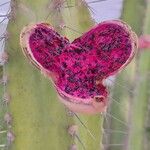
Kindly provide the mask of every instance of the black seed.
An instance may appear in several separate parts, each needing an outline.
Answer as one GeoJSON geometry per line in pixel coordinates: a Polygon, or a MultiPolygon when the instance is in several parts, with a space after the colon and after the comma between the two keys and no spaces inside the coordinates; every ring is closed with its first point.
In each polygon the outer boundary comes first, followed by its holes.
{"type": "Polygon", "coordinates": [[[68,65],[64,62],[62,62],[62,65],[65,69],[67,66],[68,65]]]}
{"type": "Polygon", "coordinates": [[[89,77],[88,80],[89,83],[93,85],[94,85],[94,78],[93,77],[89,77]]]}
{"type": "Polygon", "coordinates": [[[97,73],[97,69],[91,69],[91,73],[93,74],[97,73]]]}
{"type": "Polygon", "coordinates": [[[44,28],[40,28],[42,32],[46,33],[47,35],[48,32],[52,32],[52,30],[48,31],[44,28]]]}
{"type": "Polygon", "coordinates": [[[61,42],[59,46],[62,48],[64,48],[64,44],[62,43],[61,42]]]}
{"type": "Polygon", "coordinates": [[[71,70],[67,69],[66,72],[66,74],[71,75],[69,76],[73,75],[73,72],[71,70]]]}
{"type": "Polygon", "coordinates": [[[80,97],[82,98],[87,98],[84,96],[84,95],[80,97]]]}
{"type": "Polygon", "coordinates": [[[109,34],[111,32],[109,31],[106,29],[107,30],[103,30],[103,31],[99,33],[99,36],[105,36],[109,34]]]}
{"type": "Polygon", "coordinates": [[[68,93],[70,93],[72,91],[70,87],[67,85],[65,88],[65,92],[68,93]]]}
{"type": "Polygon", "coordinates": [[[56,48],[56,51],[59,56],[62,52],[62,49],[60,48],[56,48]]]}
{"type": "Polygon", "coordinates": [[[92,92],[94,92],[95,88],[94,87],[89,90],[90,94],[92,92]]]}
{"type": "Polygon", "coordinates": [[[61,77],[64,77],[65,75],[65,73],[63,73],[62,72],[61,77]]]}
{"type": "Polygon", "coordinates": [[[86,46],[89,50],[93,49],[93,46],[91,45],[86,45],[86,46]]]}
{"type": "Polygon", "coordinates": [[[76,85],[74,89],[75,92],[78,88],[79,90],[79,86],[76,85]]]}
{"type": "Polygon", "coordinates": [[[101,49],[104,51],[109,51],[110,49],[110,45],[112,44],[103,44],[102,46],[101,44],[101,49]]]}
{"type": "Polygon", "coordinates": [[[73,83],[77,80],[75,78],[71,76],[72,77],[68,77],[67,80],[72,83],[73,83]]]}
{"type": "Polygon", "coordinates": [[[51,44],[46,38],[44,41],[46,45],[51,46],[51,44]]]}
{"type": "Polygon", "coordinates": [[[94,40],[94,36],[95,37],[93,33],[92,35],[90,35],[89,39],[92,40],[94,40]]]}
{"type": "Polygon", "coordinates": [[[75,51],[78,55],[79,54],[84,50],[80,49],[75,49],[75,51]]]}
{"type": "Polygon", "coordinates": [[[73,66],[74,68],[79,66],[80,68],[81,66],[80,62],[76,62],[76,60],[73,66]]]}
{"type": "Polygon", "coordinates": [[[97,49],[96,54],[98,56],[100,56],[101,52],[100,53],[100,49],[97,49]]]}

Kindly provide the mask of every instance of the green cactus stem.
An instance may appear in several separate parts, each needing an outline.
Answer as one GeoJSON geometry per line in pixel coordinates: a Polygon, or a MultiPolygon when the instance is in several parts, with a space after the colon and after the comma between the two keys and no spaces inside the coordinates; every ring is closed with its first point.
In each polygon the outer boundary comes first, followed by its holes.
{"type": "Polygon", "coordinates": [[[30,64],[28,62],[23,55],[19,43],[19,36],[21,31],[24,26],[31,23],[44,22],[49,22],[60,33],[65,35],[72,40],[80,35],[76,31],[76,30],[81,32],[86,31],[89,27],[93,25],[86,4],[80,1],[72,0],[68,1],[56,0],[39,0],[35,1],[31,0],[12,0],[11,4],[11,8],[12,8],[9,22],[7,30],[9,34],[9,38],[6,42],[6,48],[9,55],[9,61],[5,68],[7,73],[9,77],[9,81],[6,87],[6,91],[11,97],[11,101],[8,106],[8,109],[11,114],[13,119],[12,126],[11,130],[13,131],[15,138],[14,142],[9,146],[9,149],[14,150],[60,150],[66,150],[70,148],[74,144],[82,150],[83,146],[79,140],[80,139],[84,143],[86,150],[90,150],[92,149],[97,150],[100,148],[101,134],[101,126],[102,122],[99,115],[91,117],[81,115],[80,117],[87,127],[93,134],[96,140],[92,139],[88,131],[81,123],[77,117],[72,117],[65,108],[57,99],[56,91],[54,89],[51,83],[35,68],[30,64]],[[75,136],[75,140],[68,134],[67,127],[73,124],[77,124],[79,126],[79,130],[78,135],[79,139],[75,136]],[[60,25],[64,25],[63,24],[67,26],[62,29],[60,25]],[[72,7],[66,8],[69,6],[74,6],[72,7]]]}
{"type": "MultiPolygon", "coordinates": [[[[111,107],[111,113],[121,120],[125,123],[127,124],[127,126],[123,126],[118,123],[117,121],[113,120],[111,122],[111,128],[120,130],[125,132],[125,134],[117,134],[115,133],[110,135],[110,143],[118,143],[122,145],[117,147],[114,146],[109,149],[113,150],[128,149],[135,150],[133,149],[139,150],[144,149],[144,144],[143,144],[145,128],[145,118],[147,109],[148,101],[149,81],[148,77],[149,67],[149,58],[150,56],[148,52],[144,52],[142,53],[138,52],[136,57],[134,61],[128,66],[126,70],[121,73],[118,77],[115,84],[113,97],[117,99],[121,105],[121,106],[116,105],[115,101],[111,107]],[[120,108],[116,113],[116,110],[119,106],[120,108]]],[[[146,6],[146,2],[141,0],[136,1],[136,0],[131,1],[129,0],[125,0],[124,3],[124,7],[122,16],[123,20],[127,22],[136,32],[139,36],[142,34],[142,30],[145,34],[148,34],[148,30],[149,23],[148,19],[144,19],[149,17],[148,16],[148,8],[150,6],[146,6]],[[135,15],[135,9],[138,14],[135,15]],[[134,10],[131,8],[135,8],[134,10]],[[147,14],[146,16],[144,15],[147,14]],[[143,28],[144,25],[144,30],[143,28]]]]}

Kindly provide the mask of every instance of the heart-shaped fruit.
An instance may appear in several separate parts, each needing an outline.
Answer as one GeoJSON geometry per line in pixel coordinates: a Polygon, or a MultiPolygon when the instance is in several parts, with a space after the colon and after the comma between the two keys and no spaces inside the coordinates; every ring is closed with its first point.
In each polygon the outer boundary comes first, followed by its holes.
{"type": "Polygon", "coordinates": [[[131,60],[135,54],[135,50],[137,46],[137,41],[135,33],[131,31],[131,28],[125,23],[121,21],[117,20],[111,21],[106,21],[99,24],[95,27],[70,43],[68,39],[59,35],[49,24],[44,23],[40,23],[28,26],[24,28],[21,34],[20,39],[22,48],[25,55],[34,65],[48,76],[52,81],[58,93],[60,100],[68,107],[73,111],[77,112],[88,113],[96,113],[104,111],[107,105],[108,93],[107,88],[103,85],[103,81],[108,77],[115,74],[125,67],[131,60]]]}

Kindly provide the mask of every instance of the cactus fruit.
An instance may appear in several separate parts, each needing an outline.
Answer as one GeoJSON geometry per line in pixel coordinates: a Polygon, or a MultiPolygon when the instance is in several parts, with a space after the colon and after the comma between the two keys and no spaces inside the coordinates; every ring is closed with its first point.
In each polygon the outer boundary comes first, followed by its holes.
{"type": "Polygon", "coordinates": [[[92,114],[104,111],[107,105],[108,93],[107,87],[104,86],[103,81],[108,77],[115,74],[124,68],[132,59],[135,53],[135,49],[137,48],[137,42],[136,35],[127,24],[121,21],[117,20],[113,20],[111,21],[106,21],[99,24],[93,28],[89,31],[85,33],[80,37],[76,39],[72,43],[65,37],[63,37],[54,30],[49,24],[45,23],[40,23],[32,25],[26,26],[22,31],[20,36],[20,40],[21,46],[26,57],[39,69],[47,75],[49,79],[53,82],[59,96],[59,99],[69,108],[73,111],[92,114]]]}

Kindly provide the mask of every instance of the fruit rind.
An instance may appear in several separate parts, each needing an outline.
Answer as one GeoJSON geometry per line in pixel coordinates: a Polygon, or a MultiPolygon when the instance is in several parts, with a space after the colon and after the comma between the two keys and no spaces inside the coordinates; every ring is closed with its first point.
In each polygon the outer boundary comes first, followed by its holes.
{"type": "MultiPolygon", "coordinates": [[[[37,26],[37,24],[32,24],[30,25],[25,27],[22,31],[20,37],[20,43],[24,54],[30,61],[32,63],[51,80],[53,84],[56,88],[58,93],[59,100],[69,108],[73,111],[78,112],[90,114],[92,114],[105,111],[107,104],[107,100],[108,102],[107,96],[97,95],[94,97],[88,98],[82,98],[73,96],[63,91],[56,85],[57,75],[42,67],[36,60],[33,55],[29,45],[29,40],[30,36],[34,30],[37,26]],[[103,101],[99,102],[95,102],[95,97],[96,97],[98,96],[103,98],[103,101]]],[[[125,29],[125,31],[129,33],[130,37],[131,44],[132,46],[130,55],[127,61],[117,70],[111,74],[109,74],[109,76],[113,75],[119,72],[131,61],[134,56],[136,52],[137,44],[137,36],[125,22],[118,20],[114,20],[110,21],[105,21],[99,24],[101,24],[101,25],[110,23],[119,25],[125,29]]],[[[41,23],[43,24],[47,26],[47,27],[51,29],[50,25],[46,23],[41,23]]],[[[100,81],[100,84],[103,84],[103,81],[108,78],[106,77],[100,81]]],[[[91,29],[94,30],[94,29],[95,28],[91,29]]]]}

